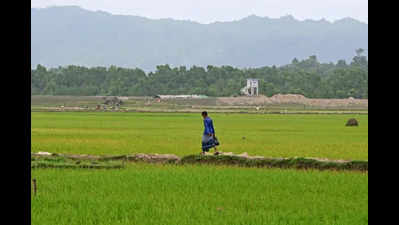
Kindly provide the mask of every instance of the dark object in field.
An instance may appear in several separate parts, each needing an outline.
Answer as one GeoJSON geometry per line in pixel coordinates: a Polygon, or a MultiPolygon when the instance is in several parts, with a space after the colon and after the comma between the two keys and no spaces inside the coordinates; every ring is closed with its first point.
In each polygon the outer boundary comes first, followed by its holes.
{"type": "Polygon", "coordinates": [[[34,196],[36,196],[37,190],[36,179],[33,179],[33,184],[34,192],[34,196]]]}
{"type": "Polygon", "coordinates": [[[116,105],[118,106],[123,104],[122,100],[120,100],[120,99],[116,97],[114,97],[106,98],[105,96],[104,100],[106,101],[102,104],[111,105],[116,105]]]}
{"type": "Polygon", "coordinates": [[[348,120],[346,124],[346,126],[358,126],[359,125],[357,120],[354,118],[352,118],[348,120]]]}

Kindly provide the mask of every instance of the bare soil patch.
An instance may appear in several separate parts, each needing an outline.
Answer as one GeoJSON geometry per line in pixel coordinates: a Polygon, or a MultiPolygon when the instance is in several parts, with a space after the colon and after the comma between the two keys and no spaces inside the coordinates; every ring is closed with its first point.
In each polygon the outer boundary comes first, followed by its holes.
{"type": "Polygon", "coordinates": [[[265,96],[247,97],[222,97],[218,98],[219,104],[234,105],[272,105],[291,104],[295,104],[309,106],[326,108],[329,107],[347,107],[368,108],[368,99],[356,99],[352,98],[344,99],[319,99],[307,98],[303,95],[291,94],[277,94],[270,97],[265,96]]]}

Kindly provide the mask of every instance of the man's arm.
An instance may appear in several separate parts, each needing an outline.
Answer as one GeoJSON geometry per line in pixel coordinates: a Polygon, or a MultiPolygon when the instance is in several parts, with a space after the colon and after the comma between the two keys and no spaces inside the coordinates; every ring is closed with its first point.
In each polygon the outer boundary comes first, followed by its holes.
{"type": "Polygon", "coordinates": [[[210,136],[214,136],[215,131],[214,133],[213,121],[211,120],[210,120],[208,121],[209,133],[208,135],[210,136]]]}

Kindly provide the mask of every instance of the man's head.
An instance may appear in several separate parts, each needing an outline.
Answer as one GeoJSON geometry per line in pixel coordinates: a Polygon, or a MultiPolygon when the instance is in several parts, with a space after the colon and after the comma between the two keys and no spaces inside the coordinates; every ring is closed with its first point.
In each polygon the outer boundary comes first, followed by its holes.
{"type": "Polygon", "coordinates": [[[205,111],[204,110],[201,114],[204,119],[208,116],[208,113],[205,111]]]}

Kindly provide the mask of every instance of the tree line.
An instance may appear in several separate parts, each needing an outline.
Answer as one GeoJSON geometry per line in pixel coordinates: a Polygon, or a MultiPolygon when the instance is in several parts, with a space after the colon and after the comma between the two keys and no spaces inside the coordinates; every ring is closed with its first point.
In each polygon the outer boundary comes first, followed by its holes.
{"type": "Polygon", "coordinates": [[[36,68],[31,70],[31,95],[60,95],[93,96],[97,95],[106,96],[143,96],[189,94],[197,94],[211,96],[240,96],[240,89],[245,86],[247,78],[255,78],[260,80],[259,94],[270,96],[277,94],[301,94],[309,98],[346,98],[350,97],[368,99],[368,59],[362,55],[364,49],[357,49],[356,55],[350,63],[340,59],[337,63],[320,63],[315,55],[303,60],[294,59],[290,64],[278,67],[274,66],[257,68],[247,68],[241,69],[228,66],[209,66],[205,68],[196,66],[189,68],[182,66],[173,68],[166,64],[157,66],[156,71],[147,73],[138,68],[123,68],[114,66],[106,67],[88,67],[72,65],[55,68],[47,68],[39,64],[36,68]]]}

